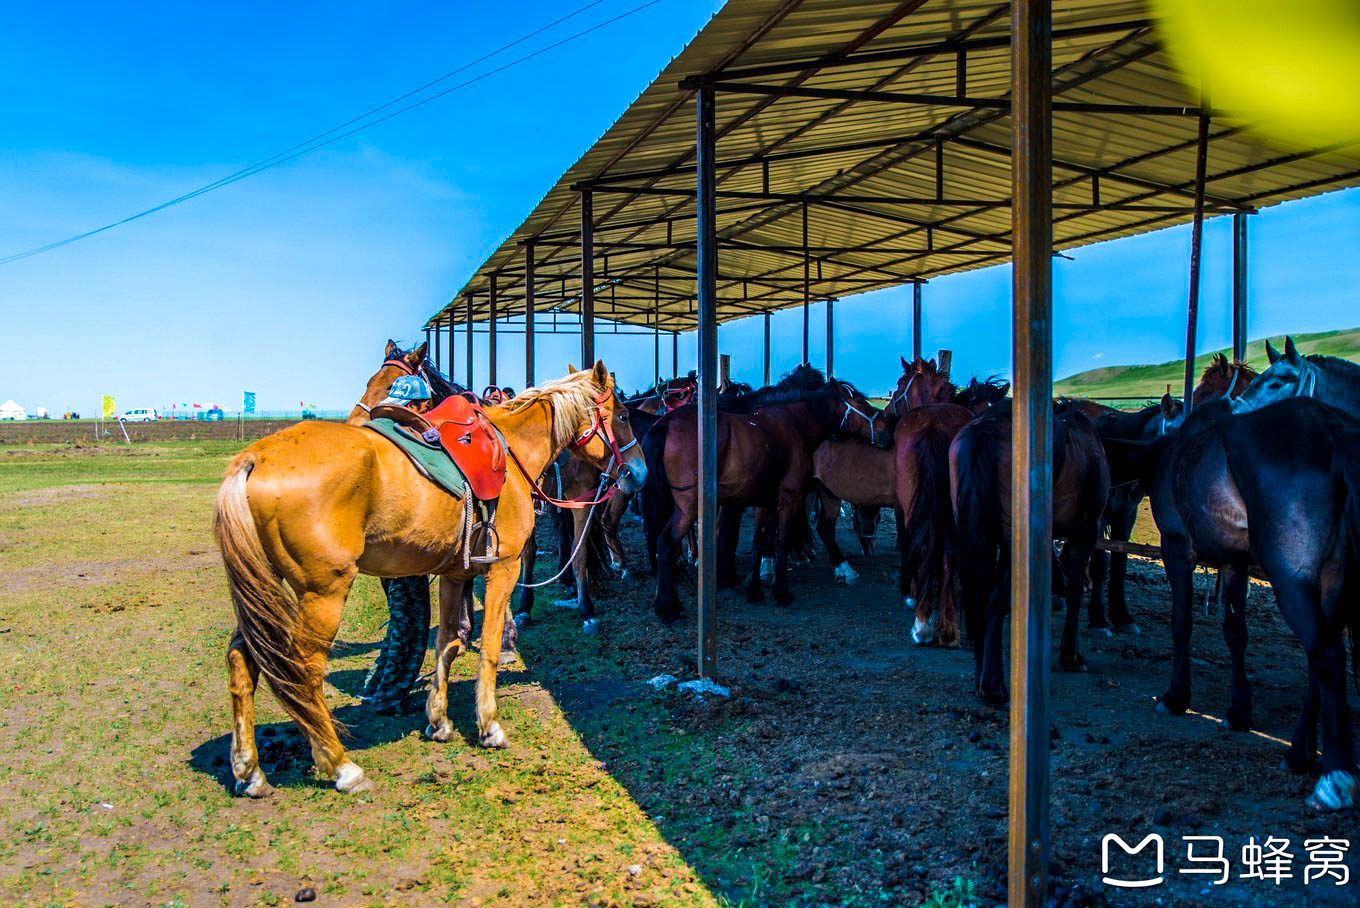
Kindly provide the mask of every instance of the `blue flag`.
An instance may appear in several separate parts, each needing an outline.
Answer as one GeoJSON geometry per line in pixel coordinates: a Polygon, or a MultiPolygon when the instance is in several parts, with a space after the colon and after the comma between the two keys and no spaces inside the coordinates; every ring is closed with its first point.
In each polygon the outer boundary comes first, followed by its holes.
{"type": "Polygon", "coordinates": [[[247,391],[243,393],[243,411],[248,414],[254,414],[256,407],[256,393],[247,391]]]}

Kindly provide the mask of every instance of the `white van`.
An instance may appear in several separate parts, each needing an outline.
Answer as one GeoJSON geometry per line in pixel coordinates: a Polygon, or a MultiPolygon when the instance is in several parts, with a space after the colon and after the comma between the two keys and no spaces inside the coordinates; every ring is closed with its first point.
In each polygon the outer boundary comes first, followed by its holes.
{"type": "Polygon", "coordinates": [[[159,420],[159,413],[153,408],[136,408],[125,411],[120,418],[122,420],[126,422],[147,422],[159,420]]]}

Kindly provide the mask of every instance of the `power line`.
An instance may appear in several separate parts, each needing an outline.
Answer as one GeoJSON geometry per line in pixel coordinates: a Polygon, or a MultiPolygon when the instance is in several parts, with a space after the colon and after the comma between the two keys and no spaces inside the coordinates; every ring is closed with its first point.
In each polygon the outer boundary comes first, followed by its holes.
{"type": "Polygon", "coordinates": [[[658,4],[662,0],[651,0],[481,74],[351,129],[346,128],[362,121],[522,43],[600,4],[605,0],[593,0],[575,10],[441,76],[289,148],[175,198],[97,228],[41,246],[0,258],[0,266],[5,265],[68,245],[150,215],[296,159],[519,65],[658,4]]]}

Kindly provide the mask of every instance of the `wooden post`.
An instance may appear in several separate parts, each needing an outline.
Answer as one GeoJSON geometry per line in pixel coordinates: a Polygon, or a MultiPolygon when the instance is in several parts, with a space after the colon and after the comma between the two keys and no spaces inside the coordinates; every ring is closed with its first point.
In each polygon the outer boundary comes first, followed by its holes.
{"type": "Polygon", "coordinates": [[[592,194],[590,188],[582,188],[581,193],[581,292],[580,302],[582,370],[593,366],[595,361],[594,332],[594,280],[593,257],[593,207],[592,194]]]}
{"type": "Polygon", "coordinates": [[[1184,368],[1184,411],[1188,415],[1193,408],[1192,394],[1195,382],[1195,360],[1197,349],[1197,327],[1202,251],[1203,217],[1207,161],[1209,118],[1205,113],[1198,117],[1198,135],[1190,265],[1190,283],[1188,295],[1186,349],[1186,356],[1184,368]]]}
{"type": "Polygon", "coordinates": [[[1234,361],[1245,361],[1248,338],[1248,305],[1247,301],[1248,265],[1247,231],[1248,215],[1244,213],[1235,213],[1232,220],[1233,252],[1232,320],[1233,354],[1234,361]]]}
{"type": "Polygon", "coordinates": [[[1013,222],[1013,359],[1014,399],[1012,445],[1011,687],[1009,769],[1009,903],[1018,908],[1042,908],[1046,903],[1049,842],[1049,735],[1048,696],[1052,544],[1052,374],[1051,273],[1052,233],[1051,0],[1015,0],[1011,7],[1013,222]]]}
{"type": "Polygon", "coordinates": [[[697,525],[698,560],[696,594],[698,653],[698,672],[701,678],[713,678],[716,672],[716,605],[717,443],[716,371],[717,364],[716,276],[717,272],[715,144],[715,108],[714,89],[705,86],[699,89],[696,96],[697,268],[698,321],[697,328],[698,356],[698,483],[699,487],[697,525]]]}
{"type": "Polygon", "coordinates": [[[731,358],[730,354],[719,354],[719,372],[720,386],[725,386],[730,380],[730,364],[731,358]]]}
{"type": "Polygon", "coordinates": [[[952,350],[941,348],[937,353],[936,360],[938,369],[943,372],[949,372],[952,365],[952,350]]]}
{"type": "Polygon", "coordinates": [[[532,242],[525,245],[525,388],[532,387],[536,381],[535,359],[536,355],[535,346],[535,251],[532,242]]]}

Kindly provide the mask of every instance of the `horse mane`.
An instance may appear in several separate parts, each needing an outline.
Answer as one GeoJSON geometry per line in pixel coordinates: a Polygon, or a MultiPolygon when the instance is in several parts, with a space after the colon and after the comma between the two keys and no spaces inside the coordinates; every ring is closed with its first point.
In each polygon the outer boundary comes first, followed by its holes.
{"type": "Polygon", "coordinates": [[[1338,357],[1321,354],[1311,354],[1303,357],[1309,362],[1316,366],[1338,373],[1341,377],[1354,382],[1360,382],[1360,364],[1338,357]]]}
{"type": "Polygon", "coordinates": [[[1204,369],[1200,379],[1200,383],[1206,382],[1212,373],[1223,373],[1226,378],[1235,370],[1244,374],[1251,378],[1256,376],[1257,372],[1245,362],[1240,360],[1231,360],[1224,354],[1220,352],[1212,355],[1209,365],[1204,369]]]}
{"type": "Polygon", "coordinates": [[[951,402],[970,409],[977,404],[995,404],[1004,399],[1009,391],[1010,383],[1003,380],[1000,376],[993,374],[984,379],[980,380],[975,376],[971,378],[967,386],[957,389],[952,396],[951,402]]]}
{"type": "Polygon", "coordinates": [[[1103,438],[1127,440],[1139,440],[1150,419],[1154,418],[1161,410],[1160,402],[1148,401],[1141,409],[1106,413],[1093,420],[1099,434],[1103,438]]]}
{"type": "Polygon", "coordinates": [[[546,402],[552,411],[552,442],[555,447],[564,447],[574,441],[577,428],[589,419],[591,409],[596,406],[596,388],[593,371],[585,370],[546,383],[541,386],[528,388],[508,403],[498,408],[508,413],[514,413],[541,402],[546,402]]]}
{"type": "Polygon", "coordinates": [[[801,364],[781,378],[777,383],[746,393],[737,394],[721,401],[721,409],[735,413],[749,413],[760,407],[806,400],[808,396],[826,386],[827,380],[821,371],[807,364],[801,364]]]}

